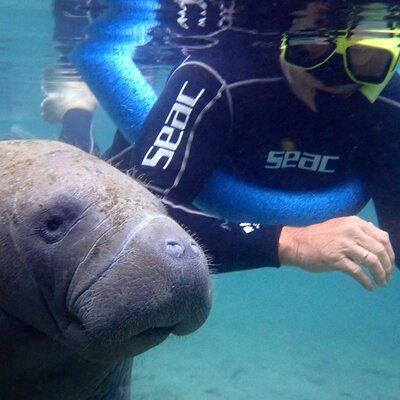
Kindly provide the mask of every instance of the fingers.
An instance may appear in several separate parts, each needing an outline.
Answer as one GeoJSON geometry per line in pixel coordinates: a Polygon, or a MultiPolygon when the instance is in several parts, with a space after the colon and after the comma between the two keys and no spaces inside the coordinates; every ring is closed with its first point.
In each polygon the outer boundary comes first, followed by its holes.
{"type": "Polygon", "coordinates": [[[374,239],[383,246],[384,246],[389,256],[391,262],[392,268],[393,270],[393,266],[395,261],[395,256],[394,251],[392,247],[388,233],[376,227],[370,222],[365,222],[362,226],[363,231],[374,239]]]}
{"type": "MultiPolygon", "coordinates": [[[[354,251],[357,251],[357,256],[352,259],[358,261],[364,265],[373,268],[373,270],[370,269],[374,277],[376,276],[374,270],[379,276],[382,272],[384,280],[384,284],[386,283],[391,275],[393,268],[393,264],[388,253],[387,249],[380,243],[374,239],[367,235],[363,239],[359,244],[361,248],[355,247],[354,251]],[[367,249],[369,252],[368,256],[365,257],[366,251],[367,249]],[[378,268],[382,266],[382,269],[378,268]]],[[[379,282],[379,279],[376,281],[379,282]]]]}
{"type": "Polygon", "coordinates": [[[350,252],[349,256],[354,263],[356,261],[364,266],[368,269],[375,281],[378,285],[383,286],[387,283],[387,274],[385,268],[384,268],[382,259],[390,263],[389,257],[387,256],[378,257],[375,253],[370,250],[357,245],[352,248],[351,254],[350,252]]]}
{"type": "Polygon", "coordinates": [[[386,275],[386,283],[390,280],[393,272],[395,260],[395,256],[390,240],[388,233],[376,227],[370,222],[361,221],[364,223],[361,226],[362,230],[366,235],[364,238],[364,243],[358,243],[363,247],[372,252],[379,258],[385,271],[386,275]]]}
{"type": "Polygon", "coordinates": [[[344,273],[352,277],[363,286],[366,290],[370,291],[374,291],[374,286],[373,282],[363,270],[362,267],[357,264],[349,259],[344,259],[342,263],[338,269],[344,273]]]}

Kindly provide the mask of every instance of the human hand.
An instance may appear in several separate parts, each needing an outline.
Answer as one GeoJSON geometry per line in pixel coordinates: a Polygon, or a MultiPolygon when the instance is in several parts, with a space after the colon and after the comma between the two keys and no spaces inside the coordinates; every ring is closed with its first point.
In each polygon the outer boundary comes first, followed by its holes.
{"type": "Polygon", "coordinates": [[[395,256],[391,245],[388,233],[380,229],[356,216],[351,216],[331,219],[322,223],[311,225],[303,228],[289,227],[283,227],[279,242],[279,255],[281,264],[294,265],[311,272],[341,271],[352,277],[368,290],[372,291],[374,287],[374,282],[383,287],[390,280],[394,265],[395,256]],[[373,279],[368,276],[363,267],[368,269],[373,279]]]}

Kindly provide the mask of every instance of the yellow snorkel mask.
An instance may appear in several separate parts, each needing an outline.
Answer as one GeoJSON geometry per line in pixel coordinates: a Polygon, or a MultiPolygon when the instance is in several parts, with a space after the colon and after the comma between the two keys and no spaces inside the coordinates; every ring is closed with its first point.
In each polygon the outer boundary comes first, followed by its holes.
{"type": "Polygon", "coordinates": [[[281,53],[285,61],[289,64],[311,71],[322,66],[332,57],[336,54],[343,55],[344,67],[350,80],[360,85],[359,90],[371,103],[375,101],[394,75],[399,62],[400,52],[400,29],[387,29],[366,30],[363,34],[352,34],[349,38],[349,32],[347,31],[334,37],[330,35],[313,36],[301,35],[292,36],[284,35],[281,45],[281,53]]]}

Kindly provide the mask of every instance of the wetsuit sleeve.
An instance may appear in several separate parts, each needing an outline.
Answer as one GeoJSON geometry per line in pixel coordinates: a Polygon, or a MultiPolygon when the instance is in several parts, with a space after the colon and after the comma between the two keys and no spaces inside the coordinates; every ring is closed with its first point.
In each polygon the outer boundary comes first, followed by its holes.
{"type": "Polygon", "coordinates": [[[217,273],[237,270],[279,265],[277,250],[280,227],[264,227],[256,225],[234,223],[209,216],[193,208],[192,202],[201,190],[207,179],[223,155],[225,140],[230,131],[231,115],[229,100],[224,90],[223,83],[215,76],[203,67],[191,64],[180,68],[170,78],[162,94],[151,111],[135,145],[134,162],[137,173],[151,189],[163,197],[168,208],[170,215],[195,235],[213,260],[213,268],[217,273]]]}
{"type": "Polygon", "coordinates": [[[170,216],[183,225],[197,239],[211,259],[211,268],[213,272],[220,273],[265,267],[279,267],[278,244],[281,228],[277,226],[263,226],[259,224],[239,223],[230,222],[207,215],[193,208],[175,205],[165,200],[170,216]]]}
{"type": "Polygon", "coordinates": [[[135,143],[134,162],[138,175],[144,177],[145,181],[154,191],[178,202],[190,204],[199,192],[220,158],[226,136],[230,130],[231,118],[228,98],[221,81],[206,69],[198,65],[189,64],[178,68],[169,79],[164,90],[150,112],[135,143]]]}

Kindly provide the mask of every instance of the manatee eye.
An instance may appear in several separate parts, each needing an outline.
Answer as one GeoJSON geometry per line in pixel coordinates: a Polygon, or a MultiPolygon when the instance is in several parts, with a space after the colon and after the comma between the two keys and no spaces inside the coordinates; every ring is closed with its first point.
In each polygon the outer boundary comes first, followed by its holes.
{"type": "Polygon", "coordinates": [[[37,235],[43,241],[48,244],[52,244],[60,241],[69,233],[84,211],[87,206],[86,204],[73,197],[67,196],[59,196],[47,201],[38,213],[34,215],[32,223],[33,227],[33,234],[37,235]]]}
{"type": "Polygon", "coordinates": [[[41,237],[48,243],[55,243],[63,238],[67,230],[65,217],[61,215],[55,214],[57,215],[51,214],[53,215],[46,215],[42,221],[41,226],[38,231],[41,237]]]}
{"type": "Polygon", "coordinates": [[[48,231],[53,232],[54,232],[60,228],[63,222],[62,218],[58,216],[54,216],[47,220],[45,224],[48,231]]]}

